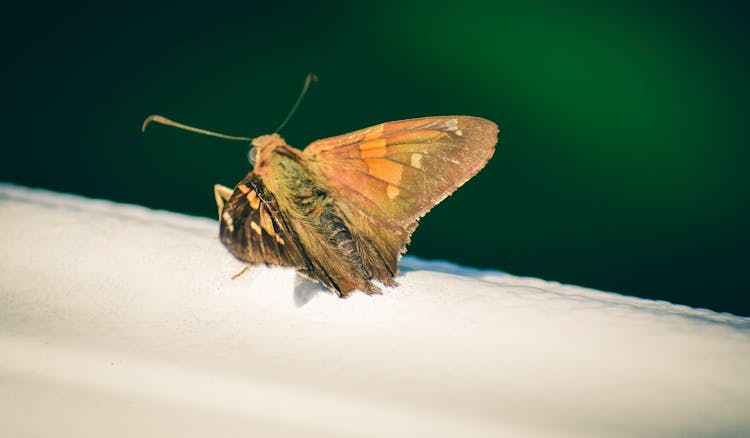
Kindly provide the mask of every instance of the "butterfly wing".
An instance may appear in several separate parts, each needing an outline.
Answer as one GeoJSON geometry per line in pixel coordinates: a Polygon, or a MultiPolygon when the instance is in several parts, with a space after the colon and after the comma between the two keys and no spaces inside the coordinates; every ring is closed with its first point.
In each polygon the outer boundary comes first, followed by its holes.
{"type": "Polygon", "coordinates": [[[359,230],[363,246],[373,248],[368,257],[382,260],[391,274],[396,275],[398,257],[405,249],[411,234],[416,227],[418,219],[476,174],[493,155],[498,133],[497,124],[483,118],[464,116],[445,116],[420,118],[386,123],[343,135],[313,142],[305,150],[313,170],[326,177],[331,190],[335,192],[339,207],[355,229],[359,230]]]}
{"type": "Polygon", "coordinates": [[[276,199],[265,187],[260,177],[251,172],[236,187],[230,198],[224,206],[220,219],[220,240],[236,258],[251,264],[259,264],[289,266],[305,271],[309,270],[309,261],[290,225],[279,209],[276,199]]]}

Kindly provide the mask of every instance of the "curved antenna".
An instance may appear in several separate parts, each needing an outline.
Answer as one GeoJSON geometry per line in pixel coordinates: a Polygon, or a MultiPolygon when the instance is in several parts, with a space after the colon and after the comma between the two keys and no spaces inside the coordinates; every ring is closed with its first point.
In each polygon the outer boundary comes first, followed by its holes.
{"type": "Polygon", "coordinates": [[[252,141],[252,139],[247,137],[232,136],[214,132],[182,124],[171,120],[159,115],[149,115],[144,121],[141,128],[141,132],[145,132],[146,127],[152,122],[153,122],[201,134],[230,140],[245,141],[252,141]]]}
{"type": "Polygon", "coordinates": [[[292,108],[287,116],[277,129],[273,132],[278,133],[286,124],[291,118],[300,104],[308,89],[312,81],[317,82],[318,78],[314,73],[310,72],[306,77],[304,85],[300,94],[292,108]]]}

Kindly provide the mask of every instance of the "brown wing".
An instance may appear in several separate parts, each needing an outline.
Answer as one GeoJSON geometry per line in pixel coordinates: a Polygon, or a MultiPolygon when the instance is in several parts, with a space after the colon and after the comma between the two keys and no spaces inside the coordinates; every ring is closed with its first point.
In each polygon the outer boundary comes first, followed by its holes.
{"type": "Polygon", "coordinates": [[[260,177],[250,172],[237,186],[222,211],[220,219],[220,238],[222,242],[236,258],[251,264],[277,265],[294,267],[306,271],[309,267],[309,261],[290,226],[279,210],[277,202],[271,193],[267,191],[260,177]]]}
{"type": "Polygon", "coordinates": [[[384,260],[392,273],[396,274],[398,257],[405,249],[411,234],[416,227],[418,219],[476,174],[493,155],[498,133],[497,124],[485,119],[466,116],[443,116],[413,119],[386,123],[343,135],[313,142],[303,152],[309,157],[312,169],[325,177],[338,200],[338,205],[354,228],[361,231],[360,238],[376,248],[371,256],[384,260]]]}

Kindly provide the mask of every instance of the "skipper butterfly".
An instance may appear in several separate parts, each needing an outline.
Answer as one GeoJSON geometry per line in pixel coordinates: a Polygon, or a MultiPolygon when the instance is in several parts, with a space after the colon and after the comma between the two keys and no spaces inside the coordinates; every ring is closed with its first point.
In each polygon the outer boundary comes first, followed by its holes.
{"type": "MultiPolygon", "coordinates": [[[[144,121],[142,131],[151,121],[229,139],[248,141],[252,144],[249,155],[253,169],[232,189],[219,185],[214,186],[220,221],[219,238],[229,251],[248,266],[259,264],[293,267],[304,276],[320,282],[343,298],[356,289],[371,294],[380,292],[373,279],[387,286],[395,286],[399,260],[407,246],[420,218],[481,170],[494,153],[498,130],[497,124],[483,118],[467,116],[436,116],[389,122],[338,136],[315,141],[302,150],[290,147],[278,133],[253,138],[229,136],[191,127],[154,115],[144,121]]],[[[304,88],[292,111],[297,107],[313,76],[309,75],[304,88]]]]}

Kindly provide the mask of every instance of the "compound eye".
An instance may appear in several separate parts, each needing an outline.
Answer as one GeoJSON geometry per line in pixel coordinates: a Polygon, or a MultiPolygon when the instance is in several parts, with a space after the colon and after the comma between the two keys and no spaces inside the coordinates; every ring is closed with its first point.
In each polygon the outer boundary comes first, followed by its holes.
{"type": "Polygon", "coordinates": [[[248,154],[248,159],[251,165],[255,165],[255,164],[257,157],[258,151],[256,147],[252,147],[249,151],[248,154]]]}

